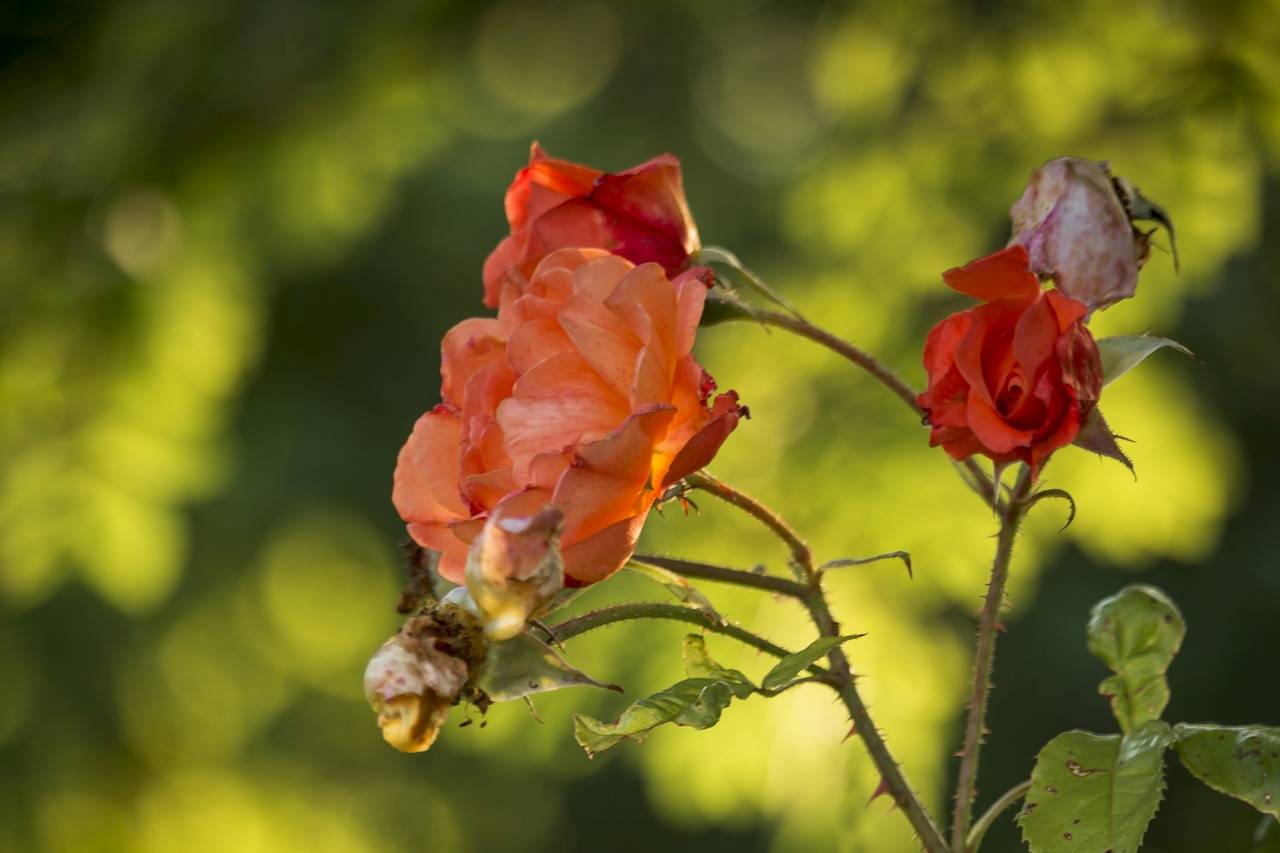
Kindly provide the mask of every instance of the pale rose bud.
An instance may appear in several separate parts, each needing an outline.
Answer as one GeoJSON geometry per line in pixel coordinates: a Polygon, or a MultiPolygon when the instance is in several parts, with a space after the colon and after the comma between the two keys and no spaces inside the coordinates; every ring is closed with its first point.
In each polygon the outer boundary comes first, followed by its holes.
{"type": "Polygon", "coordinates": [[[559,541],[564,516],[555,506],[547,505],[533,516],[507,516],[501,507],[496,510],[470,548],[464,574],[467,588],[480,611],[485,637],[492,641],[508,640],[521,634],[529,620],[541,615],[545,606],[563,587],[564,573],[559,541]]]}
{"type": "Polygon", "coordinates": [[[364,677],[366,695],[378,719],[385,740],[398,750],[415,753],[429,748],[473,675],[471,671],[483,657],[483,643],[467,635],[477,633],[473,618],[451,605],[409,619],[396,636],[385,642],[369,662],[364,677]]]}
{"type": "Polygon", "coordinates": [[[1078,158],[1062,158],[1048,162],[1034,171],[1022,196],[1010,210],[1014,232],[1008,245],[1022,245],[1029,253],[1031,269],[1042,278],[1051,278],[1063,294],[1086,305],[1092,312],[1134,295],[1139,271],[1148,258],[1149,235],[1133,227],[1133,218],[1154,219],[1170,226],[1162,210],[1147,203],[1158,215],[1136,211],[1130,206],[1132,197],[1122,196],[1107,164],[1078,158]]]}

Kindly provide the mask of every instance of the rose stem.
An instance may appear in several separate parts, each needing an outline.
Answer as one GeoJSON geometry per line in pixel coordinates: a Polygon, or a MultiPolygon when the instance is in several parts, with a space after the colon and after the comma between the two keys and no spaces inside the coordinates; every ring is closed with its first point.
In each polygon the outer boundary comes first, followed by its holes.
{"type": "Polygon", "coordinates": [[[987,704],[990,691],[997,632],[1000,628],[999,620],[1014,545],[1021,520],[1029,506],[1027,501],[1032,485],[1029,468],[1023,466],[1018,480],[1008,500],[999,504],[1000,529],[986,597],[980,614],[971,693],[955,799],[951,839],[953,851],[964,851],[971,820],[980,748],[983,741],[987,704]]]}
{"type": "Polygon", "coordinates": [[[799,535],[775,512],[756,500],[720,481],[704,470],[690,475],[684,479],[690,486],[697,488],[744,511],[749,515],[761,522],[784,541],[792,554],[790,562],[799,580],[811,587],[815,584],[817,576],[812,551],[799,535]]]}
{"type": "MultiPolygon", "coordinates": [[[[619,622],[640,619],[664,619],[689,623],[711,632],[727,636],[780,659],[790,655],[790,651],[735,625],[720,621],[713,615],[701,610],[681,605],[656,602],[639,602],[614,605],[596,610],[546,627],[556,640],[563,642],[595,629],[619,622]]],[[[808,669],[826,680],[830,677],[827,671],[817,666],[812,666],[808,669]]]]}
{"type": "Polygon", "coordinates": [[[808,594],[808,586],[783,578],[748,571],[653,555],[633,554],[630,559],[635,562],[669,570],[681,576],[704,579],[759,589],[801,600],[808,594]]]}
{"type": "MultiPolygon", "coordinates": [[[[882,784],[907,817],[927,853],[945,853],[947,848],[941,832],[917,797],[872,720],[859,694],[847,659],[842,649],[835,647],[828,654],[834,684],[854,723],[854,731],[862,740],[882,777],[882,784]]],[[[742,509],[777,533],[791,548],[793,565],[807,587],[802,601],[822,636],[839,637],[840,629],[832,615],[821,585],[821,573],[815,570],[812,550],[775,512],[703,471],[685,478],[689,484],[742,509]]]]}
{"type": "MultiPolygon", "coordinates": [[[[784,313],[752,307],[749,314],[744,314],[741,319],[753,319],[761,323],[785,329],[827,348],[865,370],[903,401],[916,416],[922,417],[926,414],[918,405],[916,392],[894,372],[873,356],[850,343],[804,320],[784,313]]],[[[974,459],[970,458],[961,463],[973,477],[979,493],[990,506],[994,507],[997,496],[990,479],[974,459]]]]}
{"type": "Polygon", "coordinates": [[[997,817],[1018,800],[1025,796],[1031,786],[1031,780],[1025,780],[1004,793],[974,824],[966,840],[964,853],[976,853],[984,837],[987,830],[997,817]]]}

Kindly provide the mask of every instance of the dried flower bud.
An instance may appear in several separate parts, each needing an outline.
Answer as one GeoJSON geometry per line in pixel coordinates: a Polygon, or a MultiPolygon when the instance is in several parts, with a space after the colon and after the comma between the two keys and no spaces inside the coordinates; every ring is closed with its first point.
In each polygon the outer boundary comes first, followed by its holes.
{"type": "Polygon", "coordinates": [[[404,752],[422,752],[431,746],[449,714],[451,707],[466,695],[484,659],[484,644],[475,618],[460,607],[444,604],[408,620],[398,634],[383,644],[370,661],[365,671],[365,690],[387,743],[404,752]]]}
{"type": "Polygon", "coordinates": [[[492,515],[470,548],[465,571],[466,586],[480,611],[485,637],[492,641],[508,640],[521,634],[529,620],[541,615],[546,604],[563,588],[564,574],[559,539],[563,523],[563,513],[549,503],[533,516],[519,517],[506,515],[501,508],[492,515]]]}
{"type": "Polygon", "coordinates": [[[1029,253],[1031,269],[1042,278],[1053,278],[1058,289],[1067,296],[1088,306],[1092,312],[1134,295],[1139,271],[1148,258],[1149,234],[1136,229],[1131,222],[1136,218],[1153,219],[1171,227],[1160,208],[1143,200],[1158,215],[1133,209],[1130,196],[1122,195],[1120,187],[1131,187],[1121,179],[1112,177],[1108,164],[1077,158],[1061,158],[1048,162],[1034,171],[1021,198],[1010,209],[1014,232],[1008,245],[1022,245],[1029,253]]]}

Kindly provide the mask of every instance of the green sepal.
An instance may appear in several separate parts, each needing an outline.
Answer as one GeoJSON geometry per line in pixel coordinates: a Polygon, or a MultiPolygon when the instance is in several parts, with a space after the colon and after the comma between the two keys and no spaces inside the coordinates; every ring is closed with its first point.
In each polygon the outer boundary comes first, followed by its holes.
{"type": "Polygon", "coordinates": [[[1129,735],[1099,735],[1077,730],[1058,735],[1039,753],[1017,822],[1032,853],[1135,853],[1160,803],[1164,788],[1163,755],[1173,738],[1169,725],[1153,720],[1129,735]]]}
{"type": "Polygon", "coordinates": [[[1088,650],[1116,673],[1099,684],[1099,692],[1110,699],[1113,712],[1123,732],[1134,732],[1149,721],[1158,719],[1167,705],[1170,694],[1165,674],[1185,635],[1185,623],[1176,605],[1163,591],[1149,585],[1135,584],[1100,602],[1092,609],[1087,628],[1088,650]]]}
{"type": "Polygon", "coordinates": [[[1136,475],[1133,464],[1120,448],[1118,441],[1121,437],[1113,433],[1103,417],[1101,410],[1095,407],[1081,427],[1072,444],[1085,450],[1120,462],[1136,475]]]}
{"type": "Polygon", "coordinates": [[[492,701],[507,701],[525,697],[536,693],[576,686],[589,686],[623,692],[621,686],[598,682],[570,665],[554,650],[532,635],[526,633],[509,640],[489,643],[485,663],[477,684],[492,701]]]}
{"type": "Polygon", "coordinates": [[[1198,725],[1178,724],[1173,728],[1177,751],[1182,763],[1192,775],[1215,790],[1248,803],[1261,812],[1280,819],[1280,728],[1257,726],[1228,727],[1211,724],[1198,725]]]}
{"type": "Polygon", "coordinates": [[[782,689],[802,672],[836,647],[846,642],[866,635],[860,634],[835,637],[822,637],[800,651],[788,655],[779,661],[764,678],[761,684],[763,690],[777,690],[782,689]]]}
{"type": "Polygon", "coordinates": [[[1170,339],[1143,334],[1109,337],[1096,341],[1100,356],[1104,381],[1104,385],[1109,384],[1140,363],[1153,353],[1162,348],[1173,348],[1194,359],[1198,360],[1192,352],[1181,344],[1170,339]]]}

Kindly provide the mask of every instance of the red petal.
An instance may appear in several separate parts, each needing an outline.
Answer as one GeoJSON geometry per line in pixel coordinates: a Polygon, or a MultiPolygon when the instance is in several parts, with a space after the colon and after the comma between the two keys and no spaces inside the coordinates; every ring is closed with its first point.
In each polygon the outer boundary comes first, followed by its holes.
{"type": "Polygon", "coordinates": [[[1015,245],[988,256],[973,261],[963,267],[950,270],[943,274],[944,282],[951,288],[971,297],[989,302],[1001,299],[1014,299],[1025,300],[1033,298],[1041,292],[1039,280],[1029,269],[1027,252],[1021,245],[1015,245]]]}

